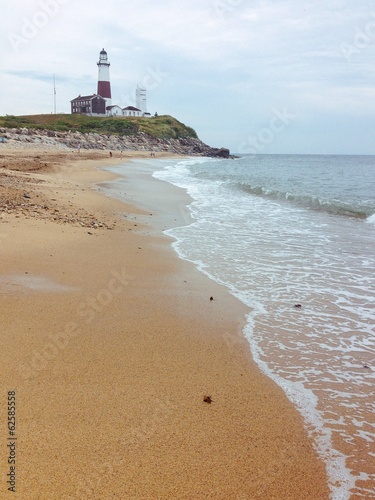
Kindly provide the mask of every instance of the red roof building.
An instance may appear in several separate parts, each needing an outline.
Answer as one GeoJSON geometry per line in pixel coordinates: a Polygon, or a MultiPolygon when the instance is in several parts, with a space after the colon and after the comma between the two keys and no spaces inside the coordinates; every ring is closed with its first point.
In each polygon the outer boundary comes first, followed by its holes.
{"type": "Polygon", "coordinates": [[[99,95],[94,94],[87,96],[79,96],[71,101],[71,113],[74,114],[99,115],[106,116],[106,100],[99,95]]]}

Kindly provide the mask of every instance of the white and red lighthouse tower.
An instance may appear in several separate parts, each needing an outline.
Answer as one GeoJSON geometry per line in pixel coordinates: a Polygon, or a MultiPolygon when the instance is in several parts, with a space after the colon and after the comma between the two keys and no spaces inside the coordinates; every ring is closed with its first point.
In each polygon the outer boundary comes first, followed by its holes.
{"type": "Polygon", "coordinates": [[[110,64],[108,61],[108,57],[107,53],[104,49],[100,53],[99,62],[97,63],[98,67],[98,83],[97,94],[104,98],[106,101],[106,106],[111,106],[111,89],[109,73],[109,68],[110,64]]]}

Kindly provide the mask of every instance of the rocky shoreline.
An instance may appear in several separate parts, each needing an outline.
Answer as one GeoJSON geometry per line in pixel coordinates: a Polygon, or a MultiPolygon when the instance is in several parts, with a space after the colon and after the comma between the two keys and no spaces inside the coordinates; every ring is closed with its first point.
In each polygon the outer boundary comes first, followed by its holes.
{"type": "Polygon", "coordinates": [[[175,139],[161,139],[155,138],[143,132],[130,135],[124,135],[89,133],[83,133],[76,131],[61,131],[39,130],[24,128],[0,128],[0,134],[4,141],[0,145],[3,148],[24,148],[26,144],[30,148],[44,147],[65,150],[75,149],[121,151],[138,151],[155,153],[159,152],[183,155],[228,158],[232,157],[228,148],[213,148],[207,145],[197,138],[190,137],[186,137],[175,139]]]}

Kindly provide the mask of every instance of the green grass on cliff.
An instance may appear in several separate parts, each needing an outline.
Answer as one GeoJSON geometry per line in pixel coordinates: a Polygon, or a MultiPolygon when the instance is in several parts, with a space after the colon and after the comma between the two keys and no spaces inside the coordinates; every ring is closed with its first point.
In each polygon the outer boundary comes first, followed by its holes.
{"type": "Polygon", "coordinates": [[[16,116],[10,115],[0,117],[0,127],[11,128],[26,128],[35,130],[74,131],[85,133],[93,132],[101,134],[131,135],[143,132],[155,138],[166,139],[178,139],[186,137],[198,138],[195,130],[183,124],[171,116],[166,115],[149,118],[123,117],[96,117],[74,114],[43,114],[41,115],[16,116]]]}

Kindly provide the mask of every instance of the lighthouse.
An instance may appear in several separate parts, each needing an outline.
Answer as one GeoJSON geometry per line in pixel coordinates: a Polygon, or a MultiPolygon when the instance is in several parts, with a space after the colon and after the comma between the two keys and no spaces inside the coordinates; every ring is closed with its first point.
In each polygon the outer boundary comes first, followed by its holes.
{"type": "Polygon", "coordinates": [[[109,72],[109,68],[110,64],[108,61],[108,57],[107,53],[103,48],[100,53],[98,65],[98,81],[97,94],[102,97],[106,100],[106,106],[111,106],[111,90],[109,72]]]}

